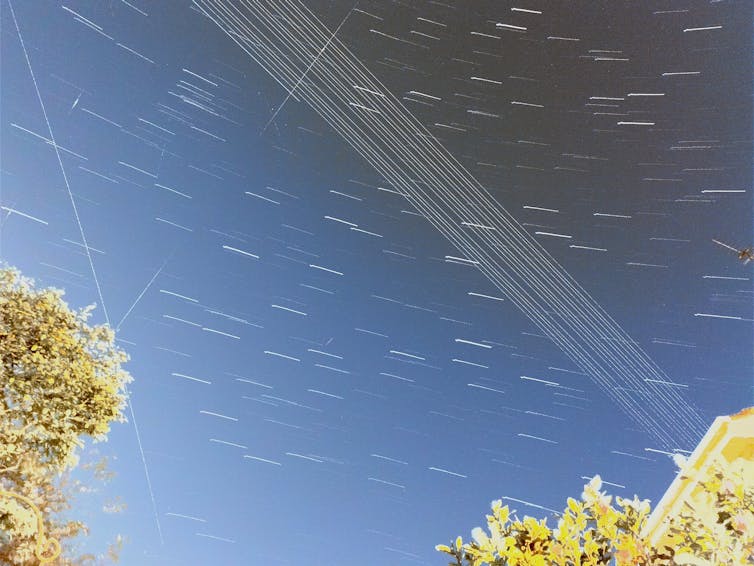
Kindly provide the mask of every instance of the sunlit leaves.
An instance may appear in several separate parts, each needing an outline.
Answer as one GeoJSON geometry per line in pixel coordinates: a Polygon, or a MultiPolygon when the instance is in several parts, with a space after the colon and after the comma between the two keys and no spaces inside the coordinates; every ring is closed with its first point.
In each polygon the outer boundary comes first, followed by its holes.
{"type": "MultiPolygon", "coordinates": [[[[93,309],[72,310],[62,299],[62,290],[36,288],[33,282],[13,269],[0,267],[0,488],[30,497],[45,514],[46,529],[49,535],[61,539],[74,537],[87,529],[82,523],[51,521],[48,514],[63,511],[69,506],[68,498],[75,491],[60,481],[60,475],[76,465],[84,439],[104,440],[112,422],[124,421],[125,389],[131,378],[122,367],[128,356],[115,345],[113,330],[106,326],[91,326],[87,322],[93,309]]],[[[14,564],[34,563],[33,550],[37,526],[30,523],[29,511],[0,498],[0,562],[14,564]]]]}
{"type": "Polygon", "coordinates": [[[675,559],[680,564],[697,564],[699,559],[705,560],[704,564],[754,564],[754,490],[751,486],[751,478],[747,479],[745,466],[742,462],[739,466],[729,467],[724,474],[720,468],[699,484],[698,495],[695,500],[693,509],[687,507],[668,524],[668,542],[676,551],[675,559]]]}
{"type": "Polygon", "coordinates": [[[718,467],[709,479],[699,483],[701,495],[698,502],[670,521],[667,537],[659,549],[652,548],[642,537],[642,530],[650,513],[650,501],[617,497],[613,506],[613,498],[600,491],[602,483],[598,475],[585,486],[580,502],[570,497],[555,529],[548,528],[545,520],[539,521],[530,517],[511,521],[509,509],[498,500],[491,503],[492,514],[487,516],[487,531],[479,527],[472,529],[473,541],[459,546],[438,545],[437,549],[454,557],[453,566],[592,566],[612,564],[623,566],[686,564],[691,565],[744,564],[754,563],[754,490],[746,483],[743,470],[728,469],[725,475],[718,467]]]}
{"type": "Polygon", "coordinates": [[[31,281],[22,277],[16,270],[0,269],[0,352],[2,376],[2,404],[0,408],[0,470],[13,467],[20,453],[34,452],[40,460],[62,472],[76,463],[76,448],[80,446],[82,434],[101,440],[109,430],[110,423],[123,420],[124,390],[131,377],[120,367],[128,358],[114,343],[114,333],[106,326],[90,326],[86,323],[92,309],[72,311],[62,299],[62,292],[50,289],[37,290],[31,281]]]}

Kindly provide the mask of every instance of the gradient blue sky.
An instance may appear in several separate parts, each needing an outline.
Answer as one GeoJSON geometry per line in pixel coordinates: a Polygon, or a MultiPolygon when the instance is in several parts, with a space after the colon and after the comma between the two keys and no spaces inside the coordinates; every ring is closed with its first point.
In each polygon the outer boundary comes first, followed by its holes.
{"type": "MultiPolygon", "coordinates": [[[[95,549],[118,532],[128,536],[123,564],[444,564],[432,547],[481,523],[490,501],[505,495],[520,514],[547,514],[531,504],[556,509],[598,472],[612,494],[658,498],[674,476],[674,465],[618,407],[505,299],[472,267],[444,260],[458,253],[396,194],[307,107],[290,98],[268,126],[287,93],[186,1],[12,2],[2,1],[0,257],[43,284],[63,287],[72,306],[99,303],[93,319],[120,327],[118,338],[131,356],[132,402],[151,485],[152,501],[134,422],[116,426],[100,452],[111,455],[116,478],[101,495],[84,498],[77,509],[94,527],[89,546],[95,549]],[[119,515],[103,515],[100,499],[120,495],[129,508],[119,515]],[[22,38],[62,161],[63,175],[22,46],[22,38]],[[452,362],[453,358],[474,360],[489,370],[452,362]],[[93,281],[91,255],[104,304],[93,281]],[[521,376],[559,383],[556,388],[521,376]]],[[[570,240],[542,236],[541,243],[660,365],[708,421],[752,404],[752,270],[710,239],[742,246],[752,241],[751,156],[751,5],[745,2],[616,2],[597,10],[587,1],[557,8],[541,3],[358,2],[307,3],[332,30],[348,17],[338,36],[528,230],[572,234],[570,240]],[[656,122],[652,128],[616,127],[625,117],[656,122]],[[546,107],[532,112],[509,103],[523,98],[546,107]],[[469,114],[470,102],[500,119],[469,114]],[[495,23],[528,28],[517,34],[495,23]]]]}

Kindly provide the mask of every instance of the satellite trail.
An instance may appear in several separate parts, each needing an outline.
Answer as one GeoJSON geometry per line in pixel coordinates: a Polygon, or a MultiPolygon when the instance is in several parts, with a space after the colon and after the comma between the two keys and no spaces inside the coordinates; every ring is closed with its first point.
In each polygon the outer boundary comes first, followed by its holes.
{"type": "MultiPolygon", "coordinates": [[[[297,97],[306,102],[438,230],[584,372],[590,376],[636,422],[665,448],[693,447],[707,428],[703,419],[676,389],[665,384],[673,382],[597,303],[388,90],[303,4],[295,0],[253,1],[194,0],[196,5],[289,93],[295,88],[297,97]]],[[[521,103],[532,107],[531,111],[540,111],[537,104],[521,103]]]]}

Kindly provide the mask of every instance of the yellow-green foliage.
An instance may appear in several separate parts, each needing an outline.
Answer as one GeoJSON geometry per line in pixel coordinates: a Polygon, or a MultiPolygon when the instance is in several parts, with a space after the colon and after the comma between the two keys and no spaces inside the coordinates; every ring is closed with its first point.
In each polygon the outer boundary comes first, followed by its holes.
{"type": "Polygon", "coordinates": [[[668,530],[668,543],[674,551],[674,559],[680,564],[698,565],[739,564],[754,565],[754,491],[751,477],[746,478],[743,466],[723,472],[721,468],[716,468],[708,479],[698,482],[702,489],[700,495],[696,497],[693,506],[687,504],[684,510],[677,519],[670,523],[668,530]]]}
{"type": "MultiPolygon", "coordinates": [[[[51,515],[68,509],[71,490],[59,476],[75,466],[78,460],[78,450],[87,436],[95,440],[104,440],[112,422],[124,421],[125,389],[132,377],[121,367],[128,357],[114,344],[114,334],[108,326],[91,326],[87,323],[92,307],[74,311],[62,299],[63,292],[55,289],[37,289],[33,282],[12,268],[0,268],[0,489],[24,495],[36,503],[45,515],[45,526],[49,536],[72,537],[86,530],[84,525],[74,521],[63,522],[51,520],[51,515]]],[[[33,564],[33,551],[36,528],[33,512],[18,501],[0,497],[0,562],[12,564],[33,564]]]]}
{"type": "Polygon", "coordinates": [[[615,498],[618,507],[612,505],[612,497],[600,491],[601,481],[598,475],[586,485],[580,501],[570,498],[554,529],[547,526],[547,521],[526,517],[521,521],[510,517],[511,511],[500,500],[492,502],[492,514],[487,516],[487,530],[478,527],[472,530],[472,541],[464,543],[460,536],[449,545],[438,545],[436,549],[453,557],[450,566],[591,566],[613,564],[617,566],[660,565],[688,565],[709,566],[754,564],[754,489],[746,489],[743,475],[739,472],[728,472],[727,476],[716,467],[711,479],[700,483],[704,493],[703,502],[673,518],[668,529],[669,538],[660,549],[653,548],[642,539],[641,533],[650,512],[649,500],[615,498]]]}
{"type": "Polygon", "coordinates": [[[32,282],[11,269],[1,269],[0,274],[0,341],[2,400],[0,408],[0,470],[11,468],[22,454],[35,453],[38,459],[61,472],[75,464],[75,449],[81,445],[81,435],[88,435],[96,439],[104,438],[112,421],[123,421],[124,389],[131,378],[120,366],[127,360],[126,354],[115,346],[113,332],[108,326],[90,326],[86,323],[92,308],[74,311],[62,300],[62,291],[51,289],[35,289],[32,282]]]}

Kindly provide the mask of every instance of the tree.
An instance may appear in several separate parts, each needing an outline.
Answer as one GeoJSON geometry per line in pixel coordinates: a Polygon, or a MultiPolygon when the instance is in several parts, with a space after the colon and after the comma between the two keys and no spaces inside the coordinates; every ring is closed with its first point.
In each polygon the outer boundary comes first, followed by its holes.
{"type": "Polygon", "coordinates": [[[16,565],[37,564],[35,554],[39,527],[36,513],[30,503],[41,510],[43,534],[60,540],[71,539],[87,530],[82,522],[62,520],[58,515],[69,508],[71,497],[80,486],[66,476],[77,464],[84,438],[88,437],[95,441],[105,440],[112,422],[125,422],[126,386],[133,379],[122,367],[128,356],[114,344],[114,332],[106,325],[89,326],[88,321],[94,306],[74,311],[63,300],[63,291],[49,288],[38,289],[32,280],[24,277],[15,269],[5,267],[0,270],[0,491],[16,495],[0,497],[0,562],[16,565]]]}
{"type": "Polygon", "coordinates": [[[617,508],[612,505],[612,497],[600,491],[601,481],[598,475],[586,485],[580,502],[570,497],[555,529],[548,528],[546,519],[539,521],[531,517],[510,519],[510,509],[499,500],[492,502],[492,515],[487,515],[488,532],[478,527],[472,531],[473,541],[464,543],[460,536],[449,545],[438,545],[435,549],[450,555],[454,560],[448,566],[592,566],[614,564],[618,566],[673,565],[716,566],[720,564],[741,565],[754,563],[754,489],[746,479],[742,468],[725,473],[718,465],[709,479],[697,482],[702,488],[701,501],[671,520],[662,548],[653,548],[642,539],[642,530],[650,512],[649,500],[616,498],[617,508]]]}

